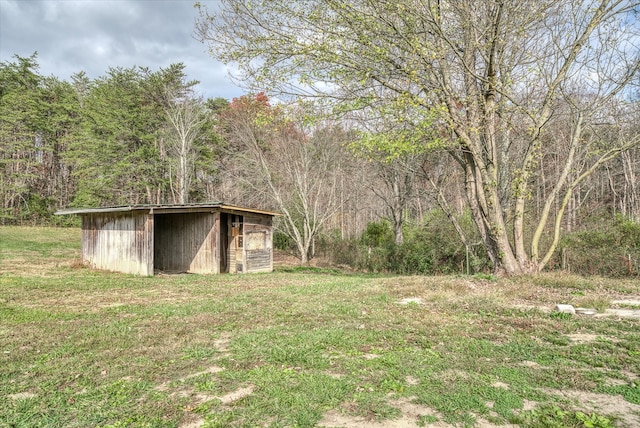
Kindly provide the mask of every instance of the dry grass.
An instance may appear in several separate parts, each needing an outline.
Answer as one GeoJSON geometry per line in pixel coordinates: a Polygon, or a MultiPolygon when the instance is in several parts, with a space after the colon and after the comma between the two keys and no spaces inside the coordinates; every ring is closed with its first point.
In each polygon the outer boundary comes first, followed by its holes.
{"type": "Polygon", "coordinates": [[[168,427],[233,426],[375,426],[379,427],[533,425],[550,417],[567,426],[577,426],[576,410],[615,417],[621,427],[637,421],[640,396],[636,382],[640,373],[640,331],[637,320],[627,319],[559,316],[552,311],[555,303],[602,306],[640,294],[637,282],[550,274],[512,279],[469,277],[409,277],[359,275],[322,271],[229,276],[165,275],[147,278],[96,271],[77,266],[79,235],[75,230],[0,228],[0,404],[0,426],[164,426],[168,427]],[[566,413],[561,420],[552,415],[556,406],[566,413]],[[618,401],[621,406],[601,405],[607,398],[618,401]],[[406,297],[420,303],[399,304],[406,297]],[[593,402],[595,392],[601,401],[593,402]]]}

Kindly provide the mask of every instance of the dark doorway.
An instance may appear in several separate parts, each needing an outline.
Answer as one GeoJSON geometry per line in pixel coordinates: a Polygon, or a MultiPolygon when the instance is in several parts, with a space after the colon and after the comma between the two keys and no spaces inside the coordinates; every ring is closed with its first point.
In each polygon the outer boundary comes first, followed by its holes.
{"type": "Polygon", "coordinates": [[[229,214],[225,213],[220,213],[220,248],[219,250],[220,258],[219,273],[229,273],[229,218],[229,214]]]}

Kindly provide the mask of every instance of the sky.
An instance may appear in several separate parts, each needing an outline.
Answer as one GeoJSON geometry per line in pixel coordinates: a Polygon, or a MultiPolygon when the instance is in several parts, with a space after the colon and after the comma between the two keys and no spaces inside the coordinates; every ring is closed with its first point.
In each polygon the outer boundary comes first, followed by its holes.
{"type": "MultiPolygon", "coordinates": [[[[84,71],[90,79],[106,75],[109,68],[140,66],[156,71],[173,63],[184,62],[187,79],[201,81],[197,89],[200,95],[209,98],[222,97],[228,99],[242,95],[247,92],[232,83],[226,66],[214,60],[207,52],[207,47],[194,38],[194,25],[198,12],[193,6],[195,0],[0,0],[0,62],[13,62],[16,54],[22,57],[29,57],[36,51],[41,74],[67,80],[75,73],[84,71]]],[[[216,7],[216,0],[199,0],[212,14],[216,7]]]]}

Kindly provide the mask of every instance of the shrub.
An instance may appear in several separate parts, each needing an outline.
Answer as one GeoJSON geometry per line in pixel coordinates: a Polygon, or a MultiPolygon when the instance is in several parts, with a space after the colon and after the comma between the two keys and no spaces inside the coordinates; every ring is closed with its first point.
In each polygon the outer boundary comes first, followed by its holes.
{"type": "MultiPolygon", "coordinates": [[[[406,223],[403,229],[404,235],[404,244],[395,244],[393,228],[390,222],[386,220],[369,223],[360,237],[355,240],[342,240],[337,232],[324,237],[322,241],[322,247],[331,257],[333,263],[350,266],[357,269],[372,272],[385,272],[403,274],[440,274],[466,272],[467,256],[469,259],[470,271],[475,272],[487,270],[490,265],[483,248],[479,246],[468,253],[460,241],[456,232],[446,215],[441,210],[433,210],[428,213],[421,224],[406,223]]],[[[461,223],[473,236],[473,227],[469,217],[465,216],[461,219],[461,223]]]]}
{"type": "Polygon", "coordinates": [[[584,225],[584,229],[568,234],[562,238],[555,261],[555,267],[569,270],[575,273],[587,275],[597,275],[618,277],[623,276],[640,276],[640,224],[620,215],[615,216],[612,220],[604,221],[602,215],[587,220],[584,225]]]}
{"type": "Polygon", "coordinates": [[[291,251],[295,250],[295,242],[291,237],[284,233],[276,230],[273,234],[273,245],[275,249],[286,251],[291,251]]]}

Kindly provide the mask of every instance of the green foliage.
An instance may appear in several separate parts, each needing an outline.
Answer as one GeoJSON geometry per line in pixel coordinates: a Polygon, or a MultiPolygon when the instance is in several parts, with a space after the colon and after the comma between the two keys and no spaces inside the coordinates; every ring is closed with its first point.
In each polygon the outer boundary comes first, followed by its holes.
{"type": "Polygon", "coordinates": [[[69,84],[50,77],[45,78],[38,73],[37,55],[26,58],[15,56],[16,62],[4,62],[0,64],[0,201],[0,223],[28,222],[37,223],[49,220],[52,211],[68,202],[68,194],[63,190],[73,190],[73,182],[69,183],[64,179],[70,175],[69,167],[59,161],[72,130],[77,124],[76,118],[78,106],[69,84]]]}
{"type": "Polygon", "coordinates": [[[610,418],[604,416],[596,413],[587,414],[579,411],[568,411],[554,405],[546,405],[531,410],[522,412],[517,418],[520,425],[525,428],[611,428],[615,426],[610,418]]]}
{"type": "Polygon", "coordinates": [[[295,251],[295,241],[288,235],[280,231],[276,230],[273,234],[273,248],[284,251],[295,251]]]}
{"type": "MultiPolygon", "coordinates": [[[[0,223],[57,224],[70,221],[52,217],[53,212],[68,207],[168,202],[171,196],[170,182],[175,169],[168,145],[172,138],[165,111],[172,96],[197,98],[188,91],[196,82],[187,80],[183,64],[174,64],[154,72],[145,68],[112,68],[102,77],[90,80],[83,71],[73,75],[70,82],[39,75],[36,53],[29,57],[15,56],[15,61],[0,63],[0,223]]],[[[207,111],[202,110],[204,131],[199,137],[196,146],[196,158],[190,170],[195,177],[190,190],[193,199],[204,200],[219,166],[216,160],[221,142],[214,130],[211,116],[228,104],[219,98],[206,103],[207,111]]]]}
{"type": "Polygon", "coordinates": [[[640,224],[619,214],[612,219],[605,213],[588,218],[580,230],[566,235],[561,241],[560,246],[561,250],[556,261],[556,266],[565,268],[575,273],[587,275],[597,275],[618,277],[627,276],[640,276],[640,224]],[[564,261],[560,259],[564,253],[564,261]]]}
{"type": "Polygon", "coordinates": [[[389,221],[385,220],[382,220],[378,222],[369,222],[366,227],[360,238],[360,242],[364,245],[371,247],[382,247],[387,246],[393,242],[394,236],[393,229],[389,221]]]}
{"type": "Polygon", "coordinates": [[[162,167],[160,163],[160,141],[164,117],[162,99],[156,100],[162,88],[156,87],[153,93],[146,84],[147,77],[142,70],[135,68],[126,69],[112,68],[107,75],[96,80],[83,101],[84,105],[82,112],[84,118],[82,130],[72,143],[66,157],[75,166],[75,175],[78,179],[79,191],[73,205],[80,206],[89,203],[93,205],[120,205],[127,204],[145,194],[148,187],[154,191],[162,185],[162,167]]]}
{"type": "Polygon", "coordinates": [[[604,388],[604,391],[609,394],[617,394],[621,395],[629,402],[640,406],[640,385],[635,383],[631,383],[626,385],[621,385],[611,386],[604,388]]]}
{"type": "Polygon", "coordinates": [[[573,315],[571,314],[572,313],[555,311],[549,314],[550,318],[560,320],[568,320],[572,319],[573,315]]]}
{"type": "MultiPolygon", "coordinates": [[[[439,210],[434,210],[429,212],[421,225],[405,223],[403,230],[405,239],[401,245],[395,245],[393,228],[388,220],[368,223],[365,230],[357,241],[344,241],[335,236],[326,238],[320,243],[331,256],[334,262],[370,272],[384,272],[406,274],[427,274],[466,273],[467,254],[454,229],[444,213],[439,210]]],[[[490,265],[484,252],[477,253],[470,251],[468,255],[470,268],[474,272],[482,272],[487,270],[490,265]]],[[[473,236],[473,227],[469,219],[462,217],[461,224],[468,229],[469,235],[473,236]]]]}

